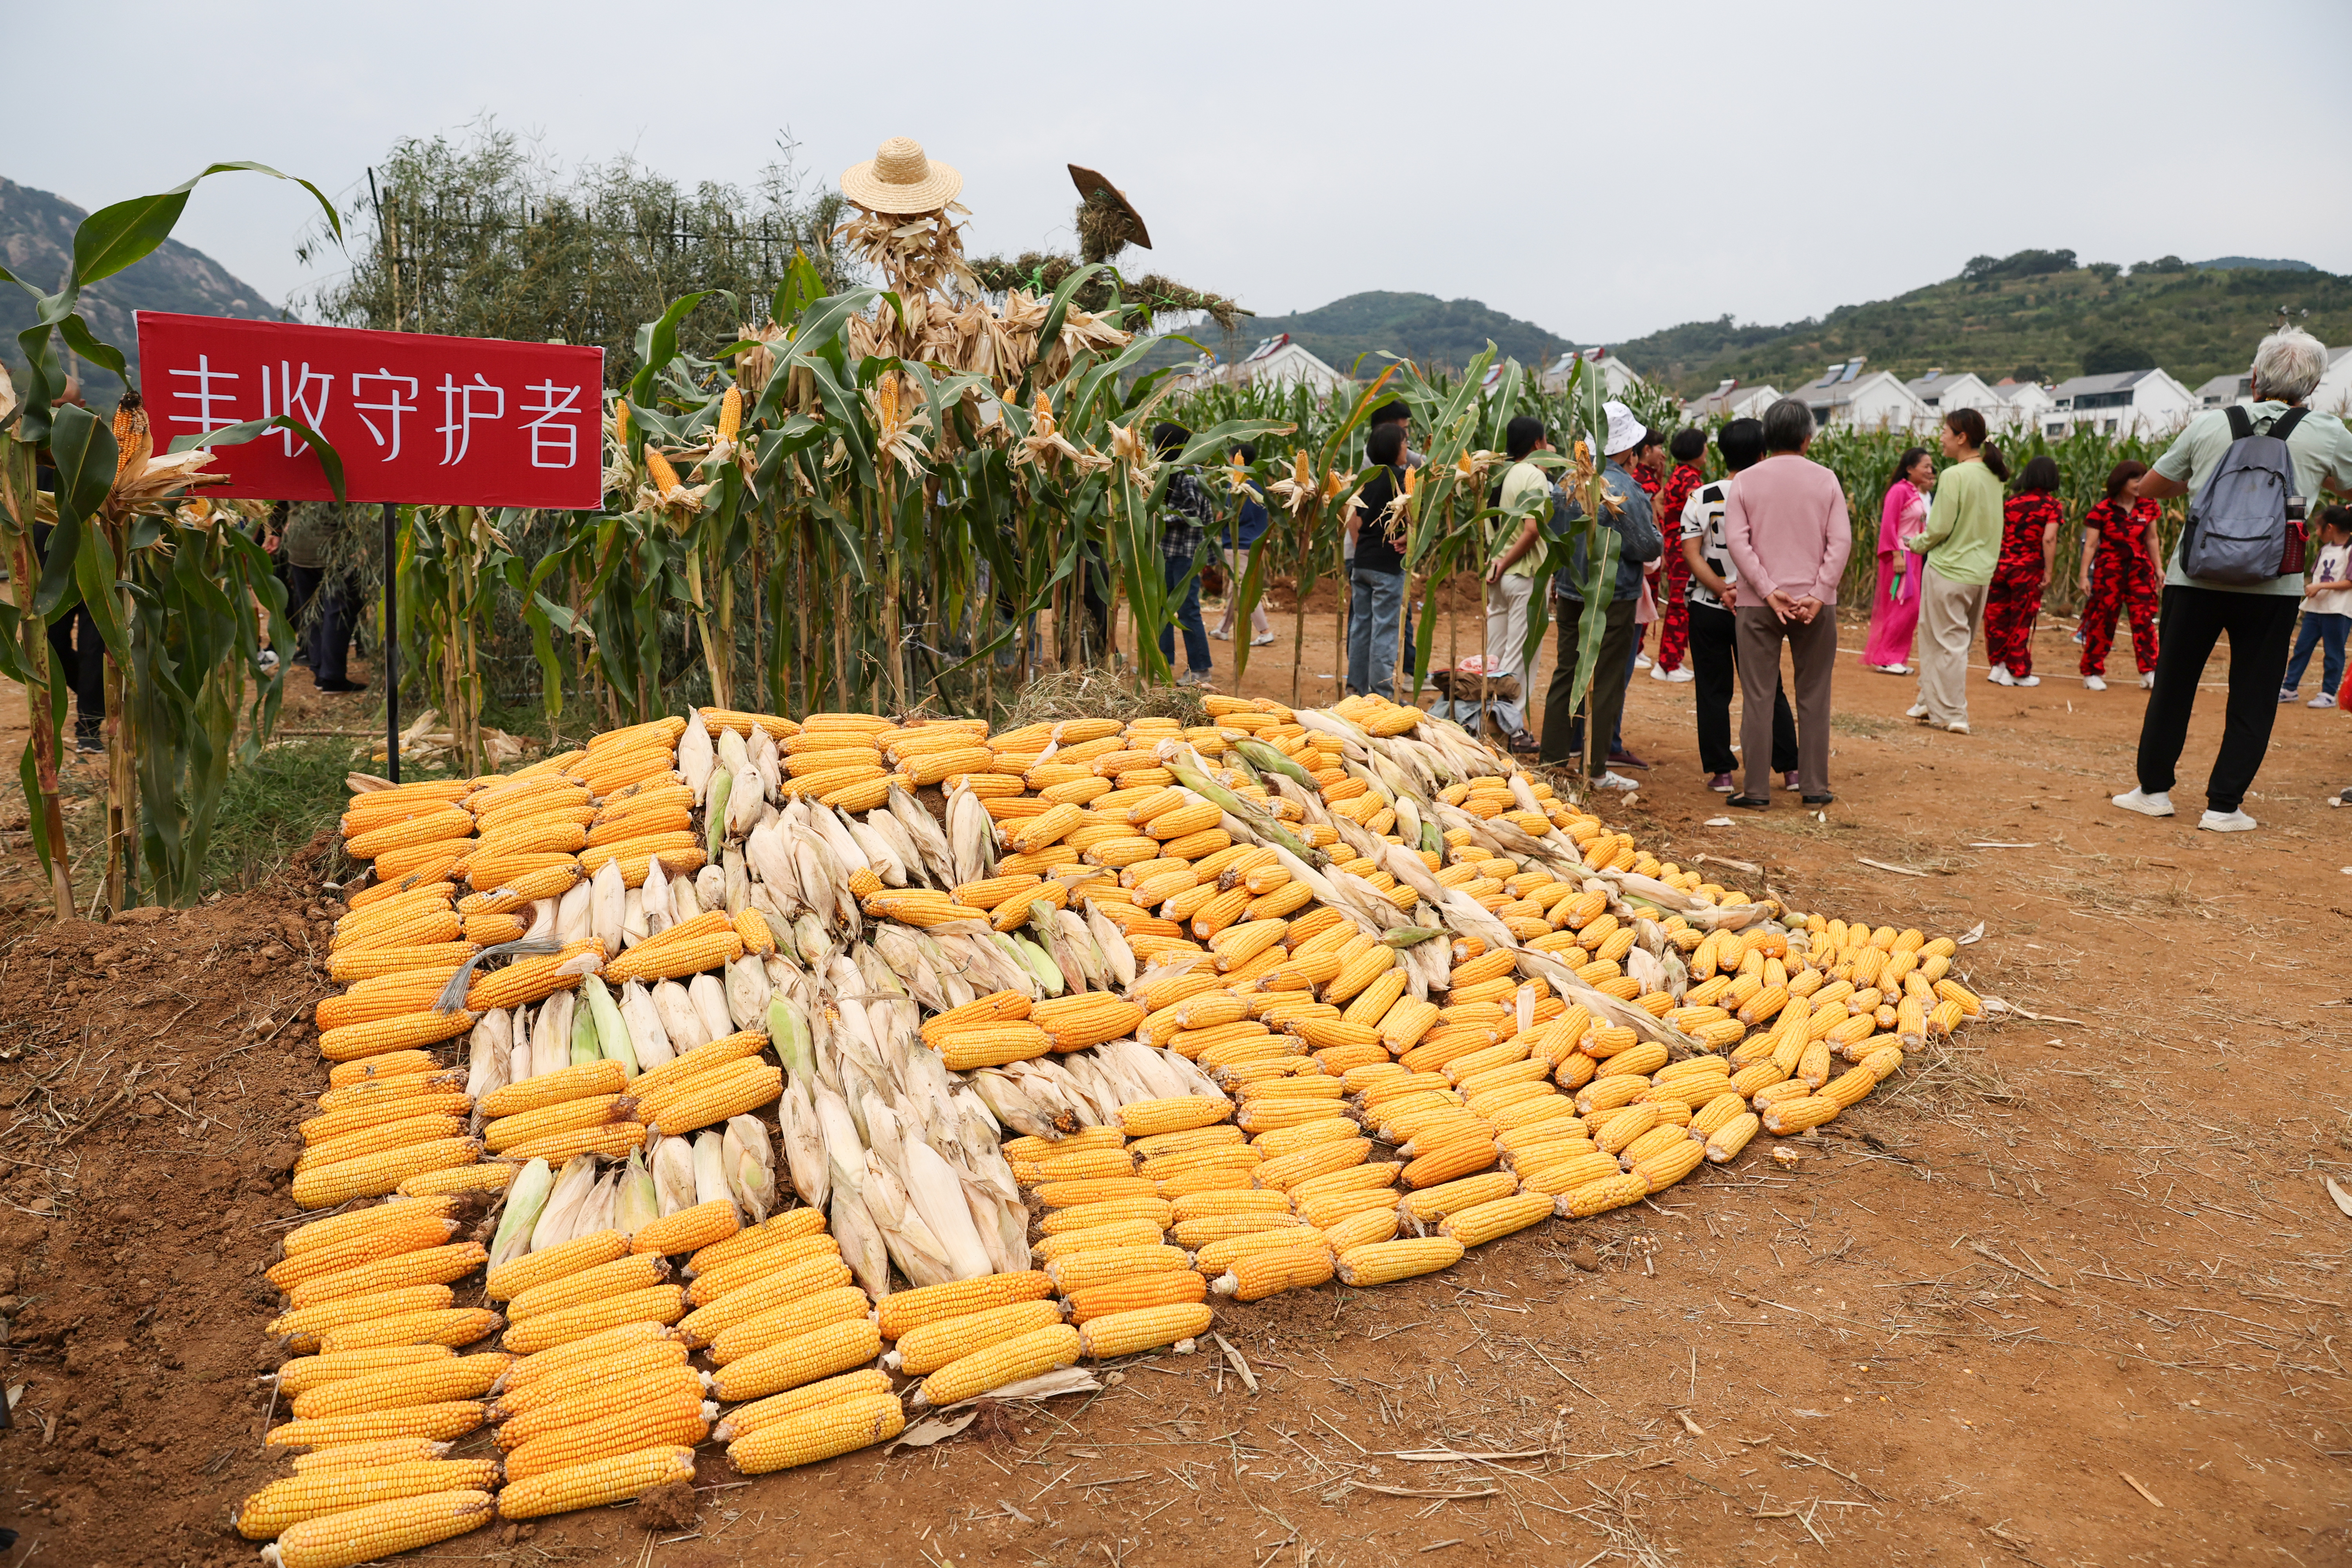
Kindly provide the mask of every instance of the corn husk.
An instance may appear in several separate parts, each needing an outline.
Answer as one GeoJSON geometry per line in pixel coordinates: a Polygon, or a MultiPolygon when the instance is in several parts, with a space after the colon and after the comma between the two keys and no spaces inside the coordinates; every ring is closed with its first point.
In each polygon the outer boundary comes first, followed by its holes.
{"type": "Polygon", "coordinates": [[[547,1161],[535,1158],[527,1163],[509,1184],[488,1254],[488,1264],[492,1270],[528,1251],[531,1235],[551,1191],[554,1178],[547,1161]]]}
{"type": "Polygon", "coordinates": [[[697,1201],[697,1176],[690,1141],[679,1138],[663,1138],[654,1148],[651,1167],[658,1215],[662,1217],[694,1205],[697,1201]]]}
{"type": "Polygon", "coordinates": [[[634,1061],[641,1070],[657,1067],[674,1058],[676,1053],[650,994],[638,981],[625,981],[617,1005],[629,1038],[634,1061]]]}
{"type": "Polygon", "coordinates": [[[557,1175],[531,1229],[529,1251],[538,1251],[570,1239],[575,1232],[580,1211],[596,1183],[594,1157],[583,1154],[568,1162],[557,1175]]]}
{"type": "Polygon", "coordinates": [[[775,1206],[774,1151],[765,1128],[756,1117],[740,1115],[730,1119],[723,1131],[722,1163],[729,1190],[736,1204],[754,1225],[764,1221],[775,1206]]]}
{"type": "Polygon", "coordinates": [[[621,1174],[615,1199],[613,1225],[625,1236],[631,1236],[660,1215],[659,1204],[654,1183],[641,1151],[633,1151],[621,1174]]]}

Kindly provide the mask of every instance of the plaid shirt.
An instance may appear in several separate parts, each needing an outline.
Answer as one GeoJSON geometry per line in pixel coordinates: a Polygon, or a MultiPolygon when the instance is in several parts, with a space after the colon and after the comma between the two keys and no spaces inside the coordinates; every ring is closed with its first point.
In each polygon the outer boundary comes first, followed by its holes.
{"type": "Polygon", "coordinates": [[[1195,559],[1203,546],[1206,529],[1213,520],[1213,510],[1196,470],[1180,468],[1171,478],[1163,497],[1164,512],[1161,521],[1161,543],[1163,555],[1170,560],[1189,563],[1195,559]]]}

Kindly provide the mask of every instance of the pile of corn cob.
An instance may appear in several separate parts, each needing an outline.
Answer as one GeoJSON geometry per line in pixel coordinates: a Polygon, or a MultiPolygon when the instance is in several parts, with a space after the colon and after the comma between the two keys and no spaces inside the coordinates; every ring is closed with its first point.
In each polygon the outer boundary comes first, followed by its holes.
{"type": "Polygon", "coordinates": [[[296,1568],[359,1561],[481,1523],[609,1501],[686,1476],[711,1424],[745,1472],[808,1462],[895,1436],[904,1420],[887,1371],[916,1378],[915,1405],[943,1405],[1091,1359],[1180,1343],[1210,1327],[1212,1305],[1324,1282],[1372,1285],[1449,1267],[1470,1247],[1535,1223],[1630,1204],[1748,1142],[1819,1125],[1901,1066],[1902,1048],[1977,1011],[1947,970],[1951,943],[1781,910],[1652,858],[1448,724],[1360,699],[1319,713],[1213,697],[1212,726],[1082,719],[988,736],[976,723],[706,712],[616,732],[520,773],[355,795],[344,831],[376,879],[351,900],[330,963],[350,989],[320,1005],[321,1047],[335,1064],[296,1183],[304,1207],[400,1194],[294,1231],[274,1279],[287,1289],[293,1419],[272,1442],[314,1448],[238,1515],[296,1568]],[[504,1205],[489,1246],[457,1240],[459,1195],[480,1190],[504,1205]],[[503,1465],[444,1452],[490,1422],[503,1465]],[[768,1107],[800,1208],[779,1208],[768,1107]],[[456,1305],[454,1287],[487,1265],[488,1307],[456,1305]],[[1033,1253],[1016,1179],[1045,1210],[1033,1253]],[[909,792],[944,790],[944,828],[909,792]],[[457,1354],[505,1324],[500,1353],[457,1354]]]}

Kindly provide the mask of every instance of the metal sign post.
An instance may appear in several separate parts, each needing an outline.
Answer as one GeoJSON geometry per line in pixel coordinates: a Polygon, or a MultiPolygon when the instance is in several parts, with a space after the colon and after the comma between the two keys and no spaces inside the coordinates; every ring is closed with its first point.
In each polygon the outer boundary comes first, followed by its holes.
{"type": "Polygon", "coordinates": [[[387,777],[395,784],[400,782],[396,592],[397,510],[395,503],[386,500],[382,507],[384,570],[381,671],[384,688],[387,731],[387,777]]]}

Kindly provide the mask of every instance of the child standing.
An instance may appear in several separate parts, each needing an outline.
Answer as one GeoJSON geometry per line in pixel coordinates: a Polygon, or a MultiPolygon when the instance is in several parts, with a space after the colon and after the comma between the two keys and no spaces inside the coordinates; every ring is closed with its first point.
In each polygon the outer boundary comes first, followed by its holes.
{"type": "Polygon", "coordinates": [[[2302,619],[2279,695],[2281,704],[2294,700],[2315,645],[2325,648],[2321,689],[2306,706],[2315,709],[2334,708],[2344,676],[2347,631],[2352,631],[2352,508],[2336,504],[2322,510],[2317,527],[2321,547],[2305,586],[2302,619]]]}
{"type": "Polygon", "coordinates": [[[2087,690],[2105,690],[2104,669],[2119,614],[2127,610],[2141,687],[2152,688],[2158,652],[2158,587],[2164,573],[2157,556],[2156,525],[2159,513],[2158,504],[2138,495],[2147,465],[2127,458],[2114,467],[2105,482],[2105,499],[2094,504],[2084,515],[2081,585],[2087,597],[2082,618],[2083,652],[2079,668],[2087,690]]]}
{"type": "Polygon", "coordinates": [[[2032,636],[2041,605],[2063,514],[2053,496],[2062,480],[2054,459],[2045,454],[2029,460],[2019,476],[2015,493],[2005,501],[2002,540],[1989,590],[1984,626],[1992,684],[2031,688],[2040,683],[2032,669],[2032,636]]]}

